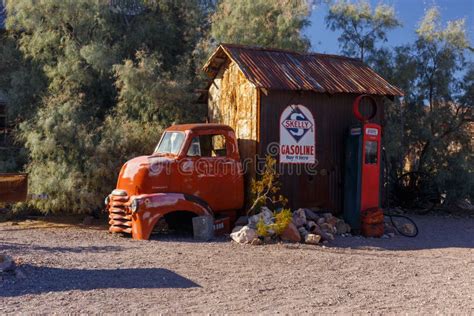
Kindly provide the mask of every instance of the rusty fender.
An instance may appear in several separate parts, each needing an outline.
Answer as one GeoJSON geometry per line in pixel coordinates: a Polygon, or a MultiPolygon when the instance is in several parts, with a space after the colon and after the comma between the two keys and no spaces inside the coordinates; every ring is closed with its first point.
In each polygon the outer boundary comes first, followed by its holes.
{"type": "Polygon", "coordinates": [[[175,211],[186,211],[191,212],[199,216],[209,215],[213,215],[212,211],[205,201],[195,196],[181,193],[156,193],[154,194],[146,194],[137,196],[132,200],[130,204],[132,207],[132,238],[139,240],[148,240],[156,223],[165,215],[175,211]]]}

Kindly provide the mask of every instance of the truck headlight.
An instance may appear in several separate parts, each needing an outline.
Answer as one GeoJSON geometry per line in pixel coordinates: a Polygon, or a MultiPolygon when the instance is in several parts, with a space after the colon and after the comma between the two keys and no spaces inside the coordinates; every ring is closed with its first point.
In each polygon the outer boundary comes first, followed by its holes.
{"type": "Polygon", "coordinates": [[[139,207],[139,201],[138,199],[134,199],[131,203],[131,205],[130,206],[133,213],[137,212],[139,207]]]}

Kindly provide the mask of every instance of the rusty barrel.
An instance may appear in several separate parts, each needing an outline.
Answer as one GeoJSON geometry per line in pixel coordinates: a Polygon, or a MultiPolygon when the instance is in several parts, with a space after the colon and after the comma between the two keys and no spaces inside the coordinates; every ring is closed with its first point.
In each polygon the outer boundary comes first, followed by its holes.
{"type": "Polygon", "coordinates": [[[361,231],[363,236],[368,237],[381,237],[384,232],[384,219],[383,210],[379,208],[369,208],[361,212],[361,231]]]}

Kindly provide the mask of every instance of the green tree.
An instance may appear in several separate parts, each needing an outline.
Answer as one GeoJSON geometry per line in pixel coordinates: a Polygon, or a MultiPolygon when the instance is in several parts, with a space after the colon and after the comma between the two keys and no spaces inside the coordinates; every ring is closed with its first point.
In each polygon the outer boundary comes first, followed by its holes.
{"type": "MultiPolygon", "coordinates": [[[[45,88],[44,77],[40,68],[29,60],[24,58],[18,47],[16,40],[17,34],[9,32],[0,32],[0,93],[8,100],[7,109],[7,126],[14,126],[19,122],[31,118],[34,114],[35,105],[41,100],[42,93],[45,88]]],[[[14,142],[15,129],[9,133],[9,141],[14,143],[9,147],[4,147],[0,148],[0,172],[9,172],[20,171],[26,162],[27,154],[20,144],[14,142]]]]}
{"type": "Polygon", "coordinates": [[[415,45],[418,81],[415,88],[417,99],[410,102],[408,107],[423,106],[423,111],[416,111],[412,117],[411,128],[420,130],[409,135],[410,149],[412,154],[418,158],[415,162],[415,167],[435,174],[440,185],[447,190],[449,194],[448,198],[457,198],[467,194],[472,195],[474,187],[473,173],[474,161],[471,144],[472,135],[468,130],[468,123],[473,121],[472,112],[474,104],[465,102],[472,88],[472,82],[468,82],[470,72],[463,79],[459,73],[467,66],[465,60],[465,53],[469,45],[463,19],[448,22],[446,26],[442,26],[439,12],[436,7],[428,10],[417,29],[418,39],[415,45]]]}
{"type": "Polygon", "coordinates": [[[163,125],[186,119],[182,112],[191,98],[194,82],[185,78],[194,76],[195,64],[192,53],[200,35],[199,24],[203,14],[199,1],[178,2],[170,0],[150,1],[136,0],[92,1],[87,0],[67,1],[45,0],[41,1],[18,0],[7,2],[7,29],[18,34],[17,43],[25,58],[41,68],[44,78],[44,87],[32,115],[20,125],[19,141],[23,142],[30,155],[26,170],[30,173],[30,190],[34,193],[47,193],[48,200],[32,201],[33,205],[47,212],[52,211],[86,212],[101,205],[104,193],[111,190],[120,165],[135,154],[150,152],[149,144],[156,141],[163,125]]]}
{"type": "Polygon", "coordinates": [[[122,64],[114,66],[114,70],[118,92],[118,103],[106,118],[100,129],[101,139],[90,162],[93,170],[92,181],[97,192],[104,196],[110,192],[110,184],[114,182],[123,163],[131,157],[152,153],[164,128],[173,123],[203,121],[206,114],[206,110],[193,104],[194,95],[187,91],[192,85],[187,78],[186,70],[178,68],[173,75],[165,71],[159,57],[138,51],[135,60],[127,60],[122,64]]]}
{"type": "Polygon", "coordinates": [[[353,3],[346,0],[339,0],[330,5],[328,14],[325,19],[327,27],[334,31],[340,31],[341,33],[338,39],[343,53],[349,56],[358,57],[365,62],[366,56],[376,50],[376,41],[387,41],[386,32],[401,25],[397,18],[393,7],[385,4],[378,4],[373,10],[368,1],[363,0],[353,3]]]}
{"type": "Polygon", "coordinates": [[[405,133],[407,109],[404,105],[406,104],[406,100],[411,100],[416,99],[415,92],[412,87],[416,85],[417,79],[417,63],[412,54],[412,45],[402,45],[393,49],[383,48],[377,50],[368,58],[367,62],[384,78],[404,91],[404,97],[392,101],[387,98],[384,99],[384,113],[385,117],[384,128],[384,145],[386,152],[387,163],[393,179],[399,176],[403,173],[405,160],[409,143],[406,137],[405,133]]]}
{"type": "Polygon", "coordinates": [[[465,62],[465,53],[469,46],[463,20],[449,21],[446,26],[441,25],[439,12],[435,7],[426,12],[417,29],[417,39],[415,43],[397,48],[391,52],[385,49],[374,55],[371,61],[375,68],[391,82],[399,86],[406,92],[400,103],[387,102],[386,143],[391,168],[399,175],[407,171],[422,171],[431,174],[442,191],[447,194],[448,201],[460,198],[473,198],[474,186],[474,161],[472,140],[474,65],[465,62]]]}
{"type": "Polygon", "coordinates": [[[309,25],[309,16],[311,7],[309,2],[305,0],[276,0],[272,1],[262,0],[221,0],[218,4],[216,12],[212,15],[212,22],[211,33],[212,39],[218,43],[227,43],[251,45],[305,51],[310,47],[309,41],[301,32],[303,28],[309,25]]]}

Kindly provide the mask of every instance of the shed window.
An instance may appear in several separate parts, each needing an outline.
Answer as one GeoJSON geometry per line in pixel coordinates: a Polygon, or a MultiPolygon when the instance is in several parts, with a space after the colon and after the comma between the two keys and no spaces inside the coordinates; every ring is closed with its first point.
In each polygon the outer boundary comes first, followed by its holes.
{"type": "Polygon", "coordinates": [[[214,135],[203,135],[194,137],[188,150],[187,155],[191,157],[197,157],[195,156],[206,157],[225,157],[227,154],[226,147],[226,143],[225,136],[220,134],[214,135]]]}

